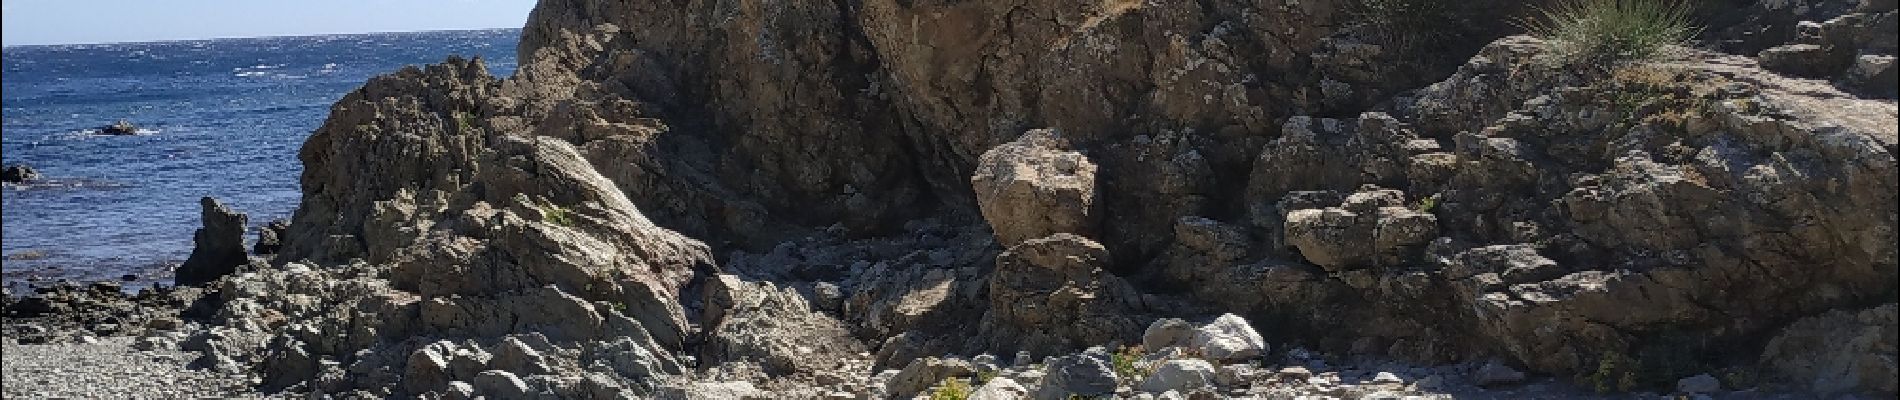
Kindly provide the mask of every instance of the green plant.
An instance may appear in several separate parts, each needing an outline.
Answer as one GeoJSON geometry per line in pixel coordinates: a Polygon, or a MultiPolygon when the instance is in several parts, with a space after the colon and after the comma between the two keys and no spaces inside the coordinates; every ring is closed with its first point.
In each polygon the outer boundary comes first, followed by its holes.
{"type": "Polygon", "coordinates": [[[986,370],[978,372],[974,383],[986,383],[994,379],[999,375],[998,371],[991,369],[993,370],[986,370]]]}
{"type": "Polygon", "coordinates": [[[1636,370],[1637,366],[1635,361],[1620,352],[1605,352],[1600,356],[1595,371],[1584,378],[1585,383],[1593,387],[1598,393],[1627,392],[1635,388],[1637,384],[1636,370]]]}
{"type": "Polygon", "coordinates": [[[1431,213],[1437,205],[1437,195],[1422,198],[1413,206],[1414,210],[1425,213],[1431,213]]]}
{"type": "Polygon", "coordinates": [[[464,133],[473,132],[476,128],[473,120],[473,116],[466,112],[458,111],[454,113],[454,115],[460,132],[464,133]]]}
{"type": "Polygon", "coordinates": [[[1133,381],[1137,381],[1146,376],[1146,372],[1137,367],[1137,362],[1143,357],[1143,349],[1139,346],[1124,346],[1118,351],[1112,354],[1110,358],[1112,367],[1117,376],[1125,380],[1133,381]]]}
{"type": "Polygon", "coordinates": [[[516,201],[533,208],[537,210],[545,221],[559,225],[571,227],[575,225],[575,221],[569,210],[544,198],[534,199],[529,198],[526,194],[517,194],[515,198],[516,201]]]}
{"type": "MultiPolygon", "coordinates": [[[[1665,128],[1683,128],[1696,118],[1707,118],[1728,95],[1723,94],[1720,88],[1731,86],[1732,81],[1717,75],[1705,74],[1681,68],[1650,64],[1619,66],[1609,73],[1608,78],[1594,84],[1592,88],[1600,102],[1619,117],[1618,124],[1625,129],[1649,122],[1665,128]]],[[[1736,100],[1739,104],[1751,101],[1746,98],[1736,100]]]]}
{"type": "Polygon", "coordinates": [[[932,400],[963,400],[968,398],[972,394],[972,389],[970,383],[962,379],[954,378],[948,378],[939,384],[931,393],[929,398],[932,400]]]}
{"type": "Polygon", "coordinates": [[[1532,35],[1549,42],[1557,61],[1565,66],[1596,68],[1608,67],[1627,62],[1653,59],[1661,56],[1667,46],[1685,44],[1702,29],[1691,22],[1693,7],[1687,0],[1562,0],[1553,7],[1537,9],[1537,16],[1520,20],[1520,26],[1532,35]]]}

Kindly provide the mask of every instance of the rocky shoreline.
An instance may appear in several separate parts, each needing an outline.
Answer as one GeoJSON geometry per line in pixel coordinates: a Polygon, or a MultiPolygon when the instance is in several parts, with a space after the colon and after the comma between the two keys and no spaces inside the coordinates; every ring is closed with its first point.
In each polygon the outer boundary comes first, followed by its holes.
{"type": "Polygon", "coordinates": [[[249,378],[258,393],[356,398],[1144,398],[1887,398],[1895,394],[1900,320],[1900,132],[1892,82],[1897,8],[1892,0],[1736,1],[1743,6],[1694,11],[1708,25],[1696,48],[1664,47],[1668,56],[1605,68],[1566,65],[1560,43],[1514,33],[1507,21],[1527,4],[1487,0],[1438,9],[1420,26],[1364,12],[1361,2],[865,2],[673,3],[543,0],[524,29],[518,74],[493,78],[481,61],[457,58],[376,78],[341,100],[301,149],[303,201],[263,260],[246,255],[244,216],[208,198],[196,249],[178,279],[193,286],[117,299],[93,289],[59,288],[8,304],[8,342],[81,331],[139,336],[132,345],[193,351],[197,370],[249,378]],[[15,333],[13,309],[39,310],[40,337],[15,333]]]}

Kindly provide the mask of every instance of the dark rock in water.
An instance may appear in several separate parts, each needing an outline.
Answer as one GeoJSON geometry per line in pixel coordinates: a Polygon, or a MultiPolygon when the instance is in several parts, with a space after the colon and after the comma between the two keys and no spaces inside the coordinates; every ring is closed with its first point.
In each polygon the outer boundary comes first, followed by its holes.
{"type": "Polygon", "coordinates": [[[98,128],[99,134],[110,135],[136,135],[138,132],[138,126],[125,120],[120,120],[115,123],[98,128]]]}
{"type": "Polygon", "coordinates": [[[201,198],[203,227],[197,231],[194,238],[195,248],[185,263],[176,270],[176,282],[180,285],[198,285],[209,282],[235,271],[236,267],[249,262],[243,244],[243,236],[248,217],[242,213],[235,212],[211,197],[201,198]]]}
{"type": "Polygon", "coordinates": [[[277,219],[264,226],[259,229],[257,242],[253,246],[252,253],[259,255],[267,255],[274,254],[282,247],[281,240],[289,226],[288,221],[281,219],[277,219]]]}
{"type": "Polygon", "coordinates": [[[4,171],[0,173],[0,181],[7,183],[22,183],[32,181],[39,179],[40,175],[35,169],[24,164],[16,164],[5,167],[4,171]]]}
{"type": "Polygon", "coordinates": [[[42,295],[34,295],[23,298],[18,301],[12,303],[5,311],[7,316],[19,318],[30,318],[52,313],[62,312],[65,309],[64,304],[57,303],[42,295]]]}

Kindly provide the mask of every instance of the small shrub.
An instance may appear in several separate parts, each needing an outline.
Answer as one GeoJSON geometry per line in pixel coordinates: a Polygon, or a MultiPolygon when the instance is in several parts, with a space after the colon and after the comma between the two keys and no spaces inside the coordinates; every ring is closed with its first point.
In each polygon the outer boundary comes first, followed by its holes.
{"type": "Polygon", "coordinates": [[[1137,381],[1145,377],[1146,373],[1137,367],[1137,363],[1143,356],[1143,349],[1139,346],[1124,346],[1118,352],[1111,354],[1111,364],[1117,376],[1125,380],[1132,381],[1137,381]]]}
{"type": "Polygon", "coordinates": [[[1548,41],[1559,62],[1568,67],[1603,68],[1627,62],[1653,59],[1662,55],[1667,46],[1685,44],[1701,30],[1691,22],[1692,6],[1687,0],[1562,0],[1552,8],[1539,8],[1535,17],[1521,20],[1520,25],[1532,35],[1548,41]]]}
{"type": "Polygon", "coordinates": [[[1426,213],[1431,213],[1437,205],[1437,195],[1421,198],[1414,207],[1415,211],[1426,213]]]}
{"type": "Polygon", "coordinates": [[[949,378],[939,384],[931,393],[929,398],[932,400],[963,400],[969,398],[973,390],[972,389],[970,383],[962,379],[954,378],[949,378]]]}
{"type": "Polygon", "coordinates": [[[1721,88],[1729,86],[1730,81],[1717,75],[1699,73],[1681,68],[1649,64],[1623,66],[1610,71],[1609,78],[1598,82],[1594,89],[1605,106],[1622,117],[1619,123],[1626,127],[1647,123],[1657,123],[1664,127],[1684,127],[1693,118],[1707,115],[1730,96],[1721,93],[1721,88]]]}
{"type": "Polygon", "coordinates": [[[985,370],[977,373],[976,379],[974,384],[980,384],[987,383],[1000,375],[997,370],[985,370]]]}
{"type": "Polygon", "coordinates": [[[531,199],[525,194],[517,194],[515,198],[516,201],[536,209],[547,222],[563,226],[571,227],[575,225],[575,221],[569,210],[544,198],[536,199],[531,199]]]}
{"type": "Polygon", "coordinates": [[[1585,383],[1591,386],[1599,393],[1627,392],[1635,388],[1637,384],[1636,369],[1636,362],[1625,355],[1615,352],[1606,352],[1599,357],[1597,367],[1594,372],[1584,378],[1585,383]]]}

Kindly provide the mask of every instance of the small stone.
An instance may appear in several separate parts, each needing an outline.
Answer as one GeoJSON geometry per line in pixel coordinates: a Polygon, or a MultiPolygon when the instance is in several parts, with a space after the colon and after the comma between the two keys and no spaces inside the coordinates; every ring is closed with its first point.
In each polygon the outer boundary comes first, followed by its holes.
{"type": "Polygon", "coordinates": [[[1040,388],[1034,396],[1038,399],[1065,399],[1073,395],[1088,397],[1109,395],[1114,393],[1118,385],[1117,380],[1109,361],[1109,357],[1105,349],[1097,347],[1084,353],[1055,358],[1046,367],[1046,375],[1040,388]]]}
{"type": "Polygon", "coordinates": [[[477,374],[473,382],[478,393],[493,399],[520,399],[528,397],[530,390],[525,381],[510,372],[498,370],[488,370],[477,374]]]}
{"type": "Polygon", "coordinates": [[[134,348],[143,351],[151,351],[165,349],[170,349],[176,347],[176,343],[163,336],[146,336],[136,340],[133,345],[134,348]]]}
{"type": "Polygon", "coordinates": [[[1185,320],[1173,318],[1164,318],[1155,320],[1145,331],[1142,338],[1142,346],[1149,351],[1157,351],[1164,348],[1184,344],[1194,333],[1193,327],[1185,320]]]}
{"type": "Polygon", "coordinates": [[[1289,381],[1303,381],[1314,376],[1309,370],[1302,366],[1291,366],[1280,369],[1276,374],[1279,379],[1289,381]]]}
{"type": "Polygon", "coordinates": [[[1400,385],[1404,383],[1403,380],[1396,375],[1390,372],[1378,372],[1369,383],[1384,385],[1400,385]]]}
{"type": "Polygon", "coordinates": [[[1476,371],[1475,376],[1476,383],[1481,386],[1489,387],[1519,383],[1525,379],[1525,374],[1498,361],[1491,361],[1476,371]]]}
{"type": "Polygon", "coordinates": [[[1413,386],[1416,390],[1427,391],[1437,391],[1445,389],[1446,387],[1443,377],[1436,375],[1429,375],[1414,382],[1413,386]]]}
{"type": "Polygon", "coordinates": [[[1219,385],[1233,387],[1244,386],[1254,374],[1253,366],[1244,364],[1221,366],[1216,373],[1216,380],[1219,385]]]}
{"type": "Polygon", "coordinates": [[[985,383],[971,394],[968,400],[1012,400],[1027,399],[1029,391],[1025,387],[1011,379],[1004,377],[996,377],[985,383]]]}
{"type": "Polygon", "coordinates": [[[183,324],[178,318],[157,318],[149,321],[145,325],[148,329],[160,331],[170,331],[178,329],[183,324]]]}
{"type": "Polygon", "coordinates": [[[1721,382],[1716,378],[1708,374],[1702,374],[1680,379],[1677,383],[1677,391],[1689,394],[1698,394],[1713,393],[1721,390],[1721,382]]]}
{"type": "Polygon", "coordinates": [[[1162,363],[1159,367],[1140,384],[1140,390],[1148,392],[1187,391],[1209,387],[1215,379],[1216,370],[1211,364],[1203,360],[1191,359],[1184,360],[1173,360],[1162,363]]]}
{"type": "Polygon", "coordinates": [[[1223,314],[1211,323],[1196,330],[1190,341],[1191,345],[1202,350],[1202,354],[1213,360],[1224,362],[1237,362],[1259,357],[1267,351],[1268,347],[1264,340],[1246,320],[1234,314],[1223,314]]]}
{"type": "Polygon", "coordinates": [[[446,398],[454,400],[468,400],[476,398],[475,388],[467,382],[459,381],[452,381],[448,383],[448,389],[445,394],[446,398]]]}
{"type": "Polygon", "coordinates": [[[914,360],[903,369],[889,379],[886,386],[889,394],[899,397],[908,397],[924,391],[948,378],[970,376],[974,374],[974,369],[970,363],[962,360],[928,357],[914,360]]]}

